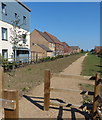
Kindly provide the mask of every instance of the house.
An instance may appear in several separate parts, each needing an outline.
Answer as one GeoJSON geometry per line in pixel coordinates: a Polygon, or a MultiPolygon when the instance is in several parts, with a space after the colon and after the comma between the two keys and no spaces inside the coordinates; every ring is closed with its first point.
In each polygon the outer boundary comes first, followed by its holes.
{"type": "Polygon", "coordinates": [[[94,51],[96,54],[100,52],[102,50],[102,46],[96,46],[94,49],[94,51]]]}
{"type": "Polygon", "coordinates": [[[32,57],[36,56],[37,53],[38,58],[40,56],[44,57],[48,57],[49,56],[50,57],[55,56],[55,44],[54,43],[49,36],[47,36],[44,32],[38,31],[36,28],[30,35],[30,39],[31,41],[30,42],[31,56],[32,57]]]}
{"type": "Polygon", "coordinates": [[[31,60],[37,61],[35,60],[39,59],[38,60],[42,58],[50,56],[49,57],[53,56],[52,55],[52,53],[53,51],[49,49],[49,48],[42,44],[33,44],[33,49],[31,51],[31,60]]]}
{"type": "Polygon", "coordinates": [[[64,55],[70,55],[72,53],[72,49],[66,42],[62,42],[62,43],[64,46],[64,55]]]}
{"type": "Polygon", "coordinates": [[[79,46],[71,46],[72,50],[72,54],[79,53],[81,52],[81,48],[80,50],[79,46]]]}
{"type": "Polygon", "coordinates": [[[13,2],[6,2],[2,0],[0,2],[0,32],[0,54],[4,57],[2,58],[12,60],[13,58],[28,57],[29,57],[30,49],[30,34],[29,29],[30,25],[29,24],[30,18],[30,14],[31,10],[21,2],[17,0],[10,0],[13,2]]]}
{"type": "Polygon", "coordinates": [[[55,56],[60,55],[64,55],[64,46],[60,41],[58,38],[51,34],[47,32],[44,32],[45,34],[49,36],[52,41],[54,42],[55,46],[55,56]]]}

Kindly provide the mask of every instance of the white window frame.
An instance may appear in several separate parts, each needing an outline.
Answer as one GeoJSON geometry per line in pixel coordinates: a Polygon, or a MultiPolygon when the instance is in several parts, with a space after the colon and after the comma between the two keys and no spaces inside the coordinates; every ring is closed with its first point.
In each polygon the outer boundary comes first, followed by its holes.
{"type": "Polygon", "coordinates": [[[7,8],[6,4],[2,3],[2,13],[6,15],[7,15],[6,6],[7,8]]]}
{"type": "Polygon", "coordinates": [[[2,27],[1,29],[2,35],[2,40],[7,41],[8,41],[8,37],[7,32],[8,32],[7,28],[2,27]],[[7,31],[6,32],[7,33],[4,33],[4,31],[3,30],[7,31]],[[3,35],[5,34],[6,34],[7,35],[3,35]]]}

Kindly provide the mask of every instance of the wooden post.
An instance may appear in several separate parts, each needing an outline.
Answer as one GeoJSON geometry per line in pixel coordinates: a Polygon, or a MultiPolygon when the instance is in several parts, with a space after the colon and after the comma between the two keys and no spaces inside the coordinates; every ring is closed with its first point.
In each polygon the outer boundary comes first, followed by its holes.
{"type": "Polygon", "coordinates": [[[18,97],[18,91],[12,90],[4,90],[4,97],[3,95],[4,99],[11,100],[17,101],[16,102],[16,109],[15,110],[5,109],[4,110],[4,118],[7,119],[13,119],[13,120],[17,119],[15,120],[19,119],[19,110],[18,97]]]}
{"type": "Polygon", "coordinates": [[[93,106],[93,120],[96,120],[97,116],[97,112],[98,100],[100,92],[100,85],[99,78],[100,80],[100,76],[97,72],[95,82],[94,93],[93,106]]]}
{"type": "Polygon", "coordinates": [[[49,110],[50,100],[50,70],[45,70],[44,83],[44,110],[47,111],[49,110]]]}

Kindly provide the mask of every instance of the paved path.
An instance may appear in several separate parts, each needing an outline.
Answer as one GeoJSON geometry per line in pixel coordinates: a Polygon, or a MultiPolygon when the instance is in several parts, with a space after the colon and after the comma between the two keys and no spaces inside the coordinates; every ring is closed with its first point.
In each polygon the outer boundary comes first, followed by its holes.
{"type": "MultiPolygon", "coordinates": [[[[53,106],[53,107],[48,110],[50,111],[44,111],[43,108],[43,95],[44,95],[43,91],[44,85],[42,84],[34,88],[34,89],[31,94],[33,95],[23,98],[20,101],[20,118],[57,118],[71,118],[75,119],[75,117],[78,118],[84,118],[84,116],[79,112],[81,111],[77,112],[73,111],[73,108],[72,110],[69,108],[65,109],[60,107],[57,107],[53,106]]],[[[75,89],[80,90],[79,86],[77,85],[80,83],[88,83],[93,82],[88,80],[82,79],[76,79],[75,77],[73,78],[67,79],[69,78],[56,77],[52,77],[51,80],[51,88],[52,86],[58,88],[75,89]]],[[[82,100],[82,98],[78,92],[71,92],[65,93],[57,92],[59,93],[52,92],[51,94],[51,98],[57,98],[62,100],[68,103],[81,104],[82,100]]],[[[86,53],[86,55],[81,57],[72,64],[70,66],[60,73],[61,75],[65,74],[63,75],[71,74],[76,75],[80,75],[82,66],[82,63],[84,59],[87,55],[86,53]]]]}

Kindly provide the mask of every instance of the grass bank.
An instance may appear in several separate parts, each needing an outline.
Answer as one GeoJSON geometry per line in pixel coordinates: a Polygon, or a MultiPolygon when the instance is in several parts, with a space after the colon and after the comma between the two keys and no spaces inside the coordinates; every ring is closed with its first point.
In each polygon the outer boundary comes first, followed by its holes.
{"type": "MultiPolygon", "coordinates": [[[[100,77],[102,77],[102,58],[99,57],[92,54],[88,54],[88,55],[85,59],[82,66],[83,66],[82,69],[82,75],[87,76],[94,76],[97,74],[95,73],[100,73],[100,77]]],[[[80,84],[81,89],[83,90],[94,91],[94,86],[89,84],[80,84]]],[[[88,101],[92,100],[92,97],[87,96],[87,97],[83,100],[88,101]]],[[[101,90],[100,88],[101,95],[102,97],[102,84],[101,86],[101,90]]]]}
{"type": "Polygon", "coordinates": [[[14,75],[13,72],[9,72],[5,73],[4,78],[4,80],[5,88],[10,89],[15,89],[20,91],[20,93],[28,92],[29,91],[36,86],[42,83],[44,79],[44,70],[46,69],[50,69],[52,73],[58,73],[62,71],[67,67],[73,62],[83,55],[85,54],[83,53],[78,54],[73,55],[63,58],[57,59],[53,61],[46,62],[35,64],[29,65],[25,67],[16,69],[14,75]]]}
{"type": "Polygon", "coordinates": [[[88,54],[88,55],[85,59],[83,63],[82,75],[87,76],[95,76],[95,75],[97,72],[101,74],[101,78],[102,76],[102,61],[101,63],[102,59],[102,58],[96,56],[92,54],[88,54]]]}

